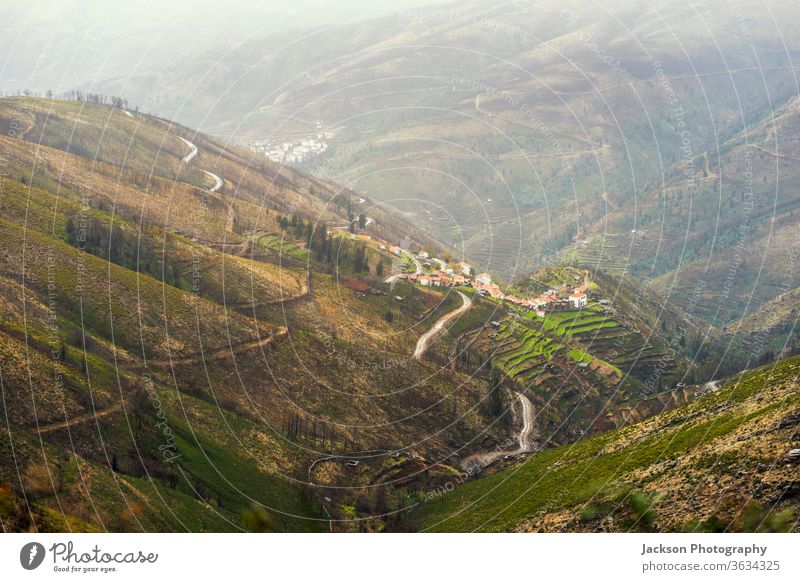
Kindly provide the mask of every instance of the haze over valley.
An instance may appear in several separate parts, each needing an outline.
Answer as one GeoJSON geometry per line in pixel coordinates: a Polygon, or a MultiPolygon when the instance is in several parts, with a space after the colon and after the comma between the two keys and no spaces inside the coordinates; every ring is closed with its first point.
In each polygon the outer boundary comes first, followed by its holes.
{"type": "Polygon", "coordinates": [[[547,532],[796,532],[798,488],[800,233],[800,34],[797,2],[658,1],[330,2],[165,2],[118,6],[92,0],[28,3],[3,4],[0,77],[0,363],[3,423],[0,439],[0,523],[4,531],[547,532]]]}

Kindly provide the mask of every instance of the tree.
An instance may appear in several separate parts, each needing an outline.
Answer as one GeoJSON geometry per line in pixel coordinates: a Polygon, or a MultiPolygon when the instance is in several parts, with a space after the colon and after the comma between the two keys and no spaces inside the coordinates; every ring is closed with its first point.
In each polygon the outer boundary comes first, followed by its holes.
{"type": "Polygon", "coordinates": [[[66,343],[63,338],[62,338],[60,342],[60,345],[58,353],[58,357],[59,361],[63,363],[66,361],[67,355],[67,347],[66,343]]]}
{"type": "Polygon", "coordinates": [[[368,261],[366,257],[366,250],[364,246],[358,243],[355,248],[354,253],[353,264],[353,268],[356,273],[363,272],[369,272],[369,265],[368,261]]]}
{"type": "Polygon", "coordinates": [[[358,220],[359,228],[360,230],[364,230],[366,226],[366,219],[365,215],[362,211],[359,215],[358,220]]]}
{"type": "Polygon", "coordinates": [[[376,266],[375,272],[376,276],[381,277],[384,275],[384,269],[385,271],[384,263],[383,259],[381,259],[376,266]]]}

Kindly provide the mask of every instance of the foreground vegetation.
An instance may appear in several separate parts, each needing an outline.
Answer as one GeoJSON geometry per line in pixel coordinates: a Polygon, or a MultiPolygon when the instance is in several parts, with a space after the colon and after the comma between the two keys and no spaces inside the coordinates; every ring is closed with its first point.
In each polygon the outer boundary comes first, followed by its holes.
{"type": "Polygon", "coordinates": [[[731,378],[724,387],[689,404],[628,427],[612,431],[568,445],[536,453],[510,469],[468,483],[415,507],[408,519],[424,531],[550,531],[635,530],[654,531],[780,531],[793,528],[798,492],[793,475],[796,468],[785,458],[788,450],[796,447],[800,408],[800,396],[795,389],[800,375],[800,358],[793,358],[731,378]]]}

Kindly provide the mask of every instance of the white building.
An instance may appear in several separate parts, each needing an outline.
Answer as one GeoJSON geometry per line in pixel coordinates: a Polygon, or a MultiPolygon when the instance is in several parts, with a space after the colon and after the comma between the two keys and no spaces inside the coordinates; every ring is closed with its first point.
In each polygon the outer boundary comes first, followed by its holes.
{"type": "Polygon", "coordinates": [[[573,293],[569,295],[569,300],[573,307],[579,309],[587,305],[587,297],[585,293],[579,292],[581,293],[573,293]]]}

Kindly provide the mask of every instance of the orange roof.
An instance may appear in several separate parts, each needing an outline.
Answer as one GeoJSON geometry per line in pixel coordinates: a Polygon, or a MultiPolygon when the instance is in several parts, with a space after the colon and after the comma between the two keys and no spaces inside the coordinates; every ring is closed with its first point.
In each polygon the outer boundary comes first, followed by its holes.
{"type": "Polygon", "coordinates": [[[585,297],[585,294],[581,292],[577,293],[573,293],[568,296],[572,299],[577,299],[585,297]]]}
{"type": "Polygon", "coordinates": [[[343,286],[357,292],[365,293],[369,290],[369,286],[365,282],[351,279],[347,279],[341,282],[343,286]]]}

